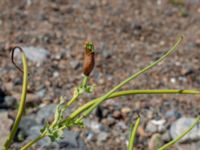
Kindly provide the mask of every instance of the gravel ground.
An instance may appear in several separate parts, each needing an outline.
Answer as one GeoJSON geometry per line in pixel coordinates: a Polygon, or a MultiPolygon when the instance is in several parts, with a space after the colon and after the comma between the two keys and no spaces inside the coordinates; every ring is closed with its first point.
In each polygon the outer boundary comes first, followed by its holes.
{"type": "MultiPolygon", "coordinates": [[[[81,98],[78,103],[73,105],[72,109],[85,102],[85,99],[90,99],[99,96],[124,79],[161,56],[176,40],[179,35],[184,35],[184,41],[175,53],[153,69],[127,85],[122,89],[200,89],[200,0],[151,0],[147,1],[143,0],[101,0],[95,0],[91,1],[87,0],[53,0],[49,1],[31,0],[0,0],[0,108],[0,110],[8,113],[9,118],[13,119],[16,114],[15,106],[20,96],[22,80],[20,72],[16,70],[10,60],[9,51],[9,47],[18,45],[27,48],[37,49],[35,51],[41,50],[40,55],[35,56],[36,60],[31,55],[29,61],[29,84],[26,116],[37,115],[41,109],[58,102],[58,97],[63,96],[67,99],[70,98],[74,87],[80,83],[82,78],[83,43],[88,39],[93,41],[96,49],[96,66],[91,76],[90,83],[96,85],[94,93],[81,98]]],[[[177,119],[184,117],[194,118],[200,113],[200,95],[138,95],[119,98],[114,101],[110,101],[102,105],[98,112],[103,114],[100,118],[98,113],[90,115],[88,128],[82,129],[76,128],[71,130],[78,133],[88,150],[99,149],[107,150],[116,149],[126,149],[130,122],[133,122],[136,112],[140,112],[142,120],[136,144],[137,149],[154,149],[151,143],[158,134],[161,135],[163,143],[170,140],[170,137],[163,140],[164,137],[177,119]],[[152,120],[160,121],[165,119],[164,130],[157,129],[150,131],[153,127],[151,125],[152,120]],[[103,126],[99,130],[93,126],[103,126]]],[[[197,149],[199,145],[199,139],[174,146],[174,149],[182,148],[183,149],[197,149]]],[[[16,140],[13,149],[17,149],[20,144],[19,140],[16,140]]],[[[16,61],[19,65],[22,61],[16,57],[16,61]]]]}

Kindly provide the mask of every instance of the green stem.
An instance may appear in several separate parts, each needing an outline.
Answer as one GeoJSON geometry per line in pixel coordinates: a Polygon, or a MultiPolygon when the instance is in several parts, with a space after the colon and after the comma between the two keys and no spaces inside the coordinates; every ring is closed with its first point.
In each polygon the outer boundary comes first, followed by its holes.
{"type": "Polygon", "coordinates": [[[66,110],[71,104],[75,102],[79,95],[74,95],[70,101],[64,106],[64,110],[66,110]]]}
{"type": "Polygon", "coordinates": [[[143,69],[142,69],[136,73],[126,79],[112,89],[104,95],[103,96],[99,98],[98,102],[97,102],[86,111],[84,113],[82,117],[83,117],[83,118],[88,116],[95,108],[103,102],[113,93],[118,90],[123,86],[132,80],[147,72],[149,70],[155,66],[163,60],[173,52],[175,51],[177,47],[180,43],[182,41],[183,37],[181,36],[170,50],[169,50],[160,58],[149,65],[143,69]]]}
{"type": "MultiPolygon", "coordinates": [[[[172,89],[168,90],[168,89],[159,90],[155,89],[156,90],[131,90],[116,92],[112,94],[108,97],[105,99],[109,99],[121,96],[133,95],[140,94],[200,94],[200,91],[186,90],[180,90],[172,89]]],[[[97,99],[92,100],[80,107],[75,111],[67,118],[72,119],[74,119],[75,118],[83,112],[88,109],[93,105],[98,102],[99,98],[95,98],[97,99]]]]}
{"type": "MultiPolygon", "coordinates": [[[[200,91],[186,90],[172,90],[174,89],[170,90],[165,89],[163,90],[131,90],[116,92],[109,96],[107,99],[115,98],[116,97],[129,95],[144,94],[200,94],[200,91]]],[[[63,123],[62,121],[61,126],[63,126],[63,129],[66,127],[62,125],[64,124],[68,121],[74,119],[78,116],[83,112],[89,108],[97,102],[98,102],[99,98],[95,98],[97,99],[92,100],[80,107],[70,115],[67,119],[63,120],[63,123]]],[[[35,143],[33,141],[37,142],[39,140],[33,140],[31,145],[35,143]]],[[[80,119],[82,118],[77,118],[80,119]]]]}
{"type": "MultiPolygon", "coordinates": [[[[76,91],[80,89],[75,89],[72,99],[64,106],[64,110],[66,110],[70,105],[76,101],[76,100],[80,95],[81,94],[83,93],[78,93],[81,91],[76,91]]],[[[83,78],[80,88],[84,88],[83,89],[87,86],[87,84],[89,77],[84,75],[83,78]]]]}
{"type": "Polygon", "coordinates": [[[88,83],[89,76],[84,75],[83,80],[81,85],[82,87],[86,87],[87,85],[87,81],[88,83]]]}
{"type": "Polygon", "coordinates": [[[164,150],[170,147],[174,144],[176,143],[187,134],[198,124],[200,120],[200,116],[198,116],[195,121],[190,127],[189,129],[188,129],[182,134],[175,139],[166,144],[157,150],[164,150]]]}
{"type": "Polygon", "coordinates": [[[132,124],[131,127],[131,134],[129,139],[128,150],[133,150],[133,147],[136,135],[138,127],[139,127],[140,121],[140,117],[138,117],[134,126],[132,124]]]}
{"type": "Polygon", "coordinates": [[[44,133],[42,134],[33,140],[31,141],[21,148],[21,150],[26,150],[32,146],[32,145],[36,143],[40,140],[46,136],[46,133],[44,133]]]}
{"type": "Polygon", "coordinates": [[[23,79],[22,94],[20,100],[19,110],[17,114],[16,119],[13,126],[11,131],[8,137],[7,138],[6,142],[4,143],[3,150],[7,150],[10,146],[12,143],[14,137],[18,128],[20,121],[22,117],[23,111],[24,113],[25,103],[27,90],[28,78],[28,70],[26,58],[25,54],[22,51],[22,55],[23,69],[23,79]]]}

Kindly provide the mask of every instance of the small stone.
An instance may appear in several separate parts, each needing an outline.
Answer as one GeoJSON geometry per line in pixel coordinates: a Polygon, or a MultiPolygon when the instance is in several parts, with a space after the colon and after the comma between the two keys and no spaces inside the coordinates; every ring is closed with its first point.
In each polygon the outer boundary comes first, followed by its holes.
{"type": "Polygon", "coordinates": [[[160,120],[150,120],[147,124],[145,130],[146,132],[151,133],[161,132],[165,131],[166,127],[164,125],[166,121],[162,119],[160,120]]]}
{"type": "Polygon", "coordinates": [[[116,126],[123,130],[126,130],[128,128],[124,122],[122,121],[120,121],[116,123],[116,126]]]}
{"type": "Polygon", "coordinates": [[[121,116],[121,112],[119,111],[114,111],[113,113],[113,117],[117,119],[119,119],[123,116],[121,116]]]}
{"type": "MultiPolygon", "coordinates": [[[[190,128],[190,126],[194,123],[196,119],[194,118],[189,118],[183,117],[179,119],[171,125],[170,130],[170,134],[173,139],[177,138],[180,135],[189,128],[190,128]]],[[[198,124],[197,126],[196,126],[187,134],[180,140],[180,142],[184,142],[198,140],[200,139],[200,129],[198,124]]]]}
{"type": "Polygon", "coordinates": [[[112,117],[109,117],[102,119],[102,123],[107,126],[113,126],[116,122],[116,120],[112,117]]]}
{"type": "Polygon", "coordinates": [[[87,127],[96,133],[98,133],[105,130],[105,127],[101,124],[95,121],[92,121],[88,119],[85,119],[84,122],[85,126],[87,127]]]}
{"type": "Polygon", "coordinates": [[[131,109],[128,107],[123,107],[121,110],[121,112],[123,116],[127,116],[127,114],[131,112],[131,109]]]}
{"type": "Polygon", "coordinates": [[[149,133],[153,133],[157,132],[157,126],[153,123],[151,122],[153,121],[149,121],[146,126],[145,131],[149,133]]]}
{"type": "Polygon", "coordinates": [[[106,141],[109,136],[107,132],[100,132],[97,137],[98,142],[102,142],[106,141]]]}
{"type": "Polygon", "coordinates": [[[36,93],[36,94],[38,98],[44,98],[46,93],[46,89],[42,89],[40,90],[36,93]]]}
{"type": "Polygon", "coordinates": [[[149,141],[148,146],[148,150],[154,150],[158,149],[162,146],[164,142],[163,142],[160,134],[153,134],[150,140],[149,141]]]}
{"type": "Polygon", "coordinates": [[[94,133],[92,131],[88,131],[85,136],[86,136],[86,139],[90,141],[94,138],[94,133]]]}
{"type": "Polygon", "coordinates": [[[164,142],[168,142],[172,139],[171,138],[169,131],[167,129],[166,133],[165,131],[163,135],[162,133],[162,139],[164,142]]]}
{"type": "Polygon", "coordinates": [[[80,62],[75,60],[71,60],[70,63],[71,67],[75,70],[76,70],[81,66],[80,62]]]}
{"type": "Polygon", "coordinates": [[[102,54],[103,52],[102,56],[103,55],[104,58],[109,59],[112,55],[111,51],[107,50],[103,50],[102,54]]]}
{"type": "Polygon", "coordinates": [[[180,113],[177,111],[173,109],[168,111],[165,113],[165,118],[169,120],[171,122],[176,120],[182,116],[181,113],[180,113]]]}

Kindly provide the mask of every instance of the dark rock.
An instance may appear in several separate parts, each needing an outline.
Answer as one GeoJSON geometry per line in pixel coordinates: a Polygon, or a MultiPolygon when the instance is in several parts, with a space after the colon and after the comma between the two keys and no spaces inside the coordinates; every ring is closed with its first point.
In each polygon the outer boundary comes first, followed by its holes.
{"type": "Polygon", "coordinates": [[[0,89],[0,106],[2,102],[3,104],[4,100],[5,96],[6,96],[5,92],[0,89]]]}
{"type": "Polygon", "coordinates": [[[98,106],[96,110],[96,113],[95,113],[99,120],[100,122],[102,120],[103,116],[103,112],[101,106],[98,106]]]}

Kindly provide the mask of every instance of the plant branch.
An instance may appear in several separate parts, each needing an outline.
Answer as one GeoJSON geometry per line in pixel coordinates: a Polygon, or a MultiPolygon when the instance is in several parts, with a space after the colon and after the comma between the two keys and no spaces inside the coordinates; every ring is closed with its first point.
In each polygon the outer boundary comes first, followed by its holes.
{"type": "MultiPolygon", "coordinates": [[[[17,47],[16,48],[19,48],[22,53],[22,57],[23,69],[23,79],[22,94],[20,100],[19,110],[17,114],[16,119],[13,126],[11,131],[8,137],[7,138],[5,144],[4,142],[3,150],[7,150],[10,146],[12,143],[14,137],[18,128],[20,121],[22,117],[23,112],[24,112],[26,96],[27,91],[28,77],[28,69],[27,64],[26,57],[24,53],[21,48],[17,47]]],[[[15,48],[14,48],[12,52],[12,57],[13,59],[13,55],[15,48]]],[[[20,68],[18,67],[17,67],[18,69],[20,68]]]]}
{"type": "MultiPolygon", "coordinates": [[[[162,90],[157,89],[153,90],[131,90],[116,92],[112,94],[108,97],[105,99],[117,98],[115,97],[124,96],[130,95],[145,94],[200,94],[200,91],[190,90],[185,90],[169,89],[164,89],[162,90]]],[[[97,102],[98,102],[99,98],[95,98],[97,99],[92,100],[80,107],[69,116],[66,120],[70,119],[74,119],[75,118],[83,112],[88,109],[97,102]]]]}

